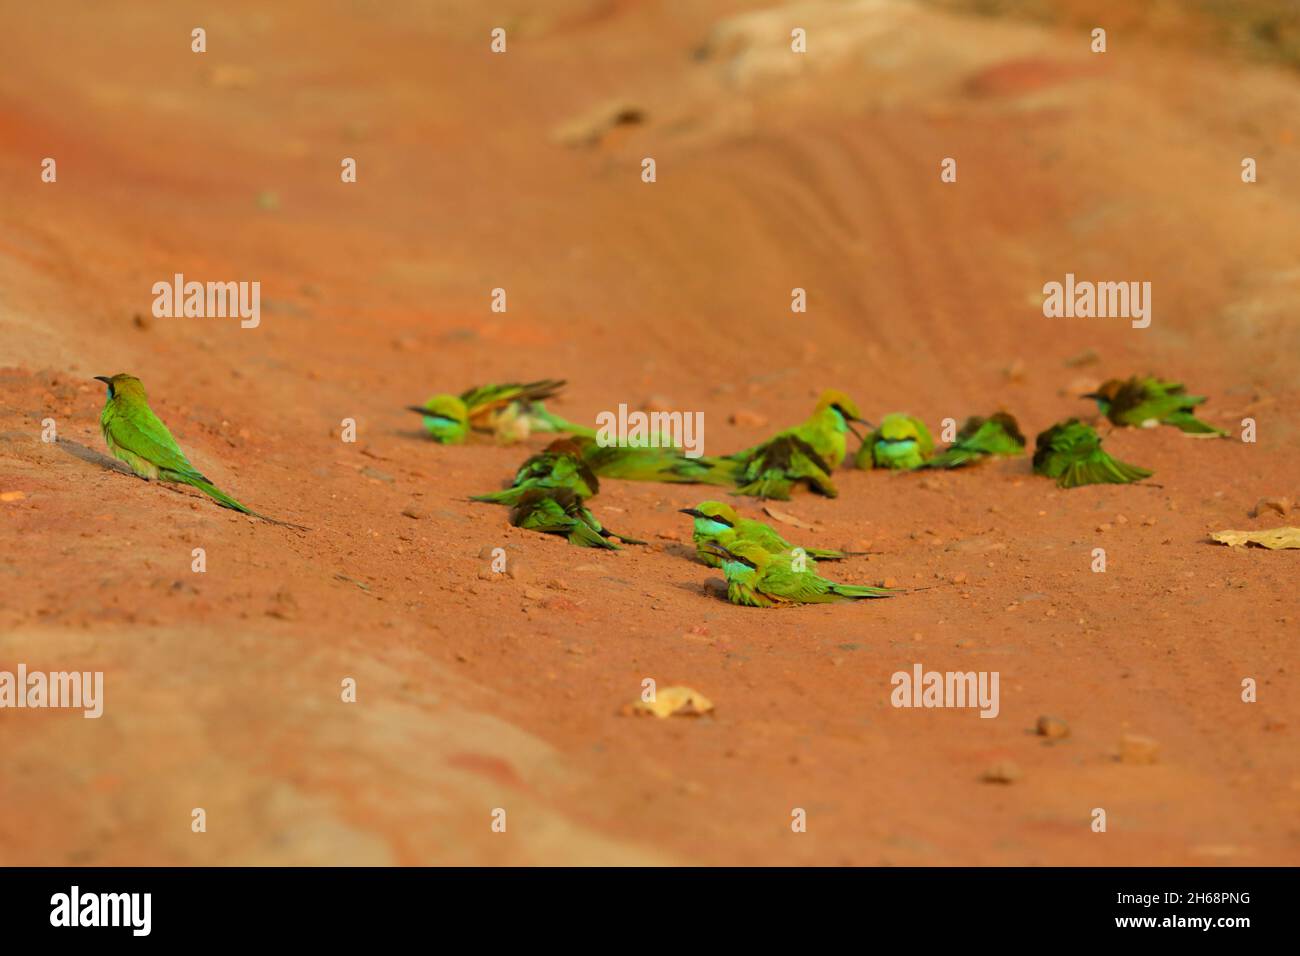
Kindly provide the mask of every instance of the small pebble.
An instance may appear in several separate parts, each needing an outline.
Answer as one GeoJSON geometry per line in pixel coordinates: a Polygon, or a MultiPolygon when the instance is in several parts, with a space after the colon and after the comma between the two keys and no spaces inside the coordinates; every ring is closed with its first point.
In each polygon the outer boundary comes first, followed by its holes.
{"type": "Polygon", "coordinates": [[[1038,735],[1053,739],[1059,739],[1069,736],[1070,732],[1068,724],[1063,720],[1059,718],[1043,715],[1038,718],[1036,730],[1038,735]]]}
{"type": "Polygon", "coordinates": [[[1156,762],[1159,745],[1154,739],[1143,735],[1127,734],[1121,738],[1118,758],[1120,762],[1128,764],[1152,764],[1156,762]]]}
{"type": "Polygon", "coordinates": [[[997,762],[984,771],[981,779],[987,783],[1009,784],[1021,779],[1022,773],[1016,764],[1008,760],[1002,760],[997,762]]]}

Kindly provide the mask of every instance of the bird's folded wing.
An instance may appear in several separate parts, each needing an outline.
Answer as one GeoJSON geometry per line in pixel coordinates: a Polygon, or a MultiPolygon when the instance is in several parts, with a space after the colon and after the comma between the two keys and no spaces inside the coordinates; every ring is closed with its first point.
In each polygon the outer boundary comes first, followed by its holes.
{"type": "Polygon", "coordinates": [[[786,599],[808,602],[815,602],[826,595],[831,583],[817,574],[807,571],[795,571],[783,564],[791,559],[789,553],[773,556],[773,562],[766,571],[763,581],[764,588],[786,599]]]}
{"type": "Polygon", "coordinates": [[[119,414],[109,420],[107,427],[114,442],[120,447],[152,463],[160,469],[169,471],[185,477],[206,480],[189,462],[163,423],[150,412],[128,418],[119,414]]]}
{"type": "Polygon", "coordinates": [[[541,380],[528,383],[514,383],[498,385],[486,385],[469,389],[460,396],[462,400],[471,412],[476,414],[491,408],[499,407],[513,401],[538,401],[554,396],[566,383],[562,380],[541,380]]]}

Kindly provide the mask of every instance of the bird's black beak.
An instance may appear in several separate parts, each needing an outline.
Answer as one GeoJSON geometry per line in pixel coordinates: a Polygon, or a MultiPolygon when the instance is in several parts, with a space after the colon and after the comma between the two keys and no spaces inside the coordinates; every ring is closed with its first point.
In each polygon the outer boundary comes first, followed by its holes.
{"type": "Polygon", "coordinates": [[[1103,397],[1097,393],[1087,393],[1079,396],[1084,399],[1100,400],[1103,397]]]}
{"type": "Polygon", "coordinates": [[[103,382],[107,385],[112,385],[111,377],[105,376],[95,376],[94,379],[103,382]]]}
{"type": "Polygon", "coordinates": [[[694,518],[703,518],[707,516],[696,509],[679,509],[679,512],[693,517],[694,518]]]}

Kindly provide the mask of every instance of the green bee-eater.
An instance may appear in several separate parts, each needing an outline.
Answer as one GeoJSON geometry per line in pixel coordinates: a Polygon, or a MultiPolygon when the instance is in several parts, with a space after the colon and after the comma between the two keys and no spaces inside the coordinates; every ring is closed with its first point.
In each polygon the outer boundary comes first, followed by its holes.
{"type": "Polygon", "coordinates": [[[920,467],[949,469],[962,467],[990,456],[1016,456],[1024,453],[1026,440],[1013,416],[1004,412],[997,412],[987,418],[976,416],[969,417],[958,432],[954,443],[937,455],[924,462],[920,467]]]}
{"type": "Polygon", "coordinates": [[[793,552],[771,554],[756,542],[733,540],[730,546],[709,545],[721,562],[728,586],[728,599],[734,604],[757,607],[773,607],[793,604],[828,603],[847,600],[888,597],[898,592],[890,589],[863,585],[844,585],[823,578],[805,564],[802,570],[796,570],[800,565],[793,552]]]}
{"type": "Polygon", "coordinates": [[[514,506],[526,492],[535,489],[565,489],[582,499],[597,495],[599,488],[598,478],[582,457],[580,448],[573,439],[563,438],[554,441],[542,451],[528,458],[518,469],[511,487],[501,491],[472,497],[470,500],[514,506]]]}
{"type": "Polygon", "coordinates": [[[1196,418],[1191,410],[1206,401],[1206,397],[1189,395],[1181,383],[1169,382],[1153,377],[1141,378],[1134,376],[1126,380],[1112,379],[1102,384],[1096,392],[1082,396],[1096,401],[1100,411],[1115,425],[1126,426],[1154,427],[1161,424],[1173,426],[1188,434],[1226,437],[1227,433],[1196,418]]]}
{"type": "MultiPolygon", "coordinates": [[[[733,507],[725,503],[716,501],[703,501],[694,508],[680,509],[682,513],[693,517],[693,540],[697,549],[697,558],[710,567],[721,567],[721,561],[709,545],[718,545],[729,549],[736,540],[749,541],[757,544],[770,553],[777,554],[792,550],[795,546],[784,539],[777,531],[761,521],[741,518],[733,507]]],[[[849,556],[846,552],[827,549],[803,548],[810,568],[815,565],[814,559],[839,560],[849,556]]]]}
{"type": "Polygon", "coordinates": [[[734,483],[737,465],[729,460],[705,456],[695,458],[687,457],[680,449],[669,447],[651,448],[614,445],[602,446],[592,438],[580,437],[574,440],[580,448],[584,459],[594,473],[602,477],[628,480],[729,485],[734,483]]]}
{"type": "Polygon", "coordinates": [[[821,396],[812,416],[801,424],[782,432],[762,444],[726,457],[738,465],[737,482],[740,486],[734,494],[787,500],[795,484],[801,482],[830,498],[838,495],[830,473],[842,463],[847,451],[846,434],[853,430],[850,423],[856,422],[872,427],[861,416],[855,403],[839,390],[826,390],[821,396]]]}
{"type": "Polygon", "coordinates": [[[900,413],[885,415],[878,427],[867,436],[855,456],[855,466],[862,469],[881,468],[908,470],[919,468],[933,451],[933,440],[926,426],[920,419],[900,413]]]}
{"type": "Polygon", "coordinates": [[[190,463],[165,425],[150,408],[144,388],[139,378],[125,373],[110,376],[95,376],[107,386],[106,402],[101,415],[101,427],[106,444],[113,455],[127,464],[136,475],[147,480],[160,480],[193,486],[224,507],[274,523],[296,527],[300,526],[270,518],[253,511],[216,487],[190,463]]]}
{"type": "Polygon", "coordinates": [[[426,432],[436,441],[443,443],[463,443],[471,431],[491,433],[502,443],[509,443],[527,437],[532,431],[547,432],[568,432],[595,436],[595,431],[569,422],[547,411],[541,401],[559,393],[565,382],[561,380],[540,380],[535,382],[477,386],[469,389],[460,395],[442,394],[431,396],[423,406],[408,406],[408,410],[421,414],[426,432]]]}
{"type": "Polygon", "coordinates": [[[1114,459],[1101,449],[1101,440],[1092,427],[1073,418],[1052,426],[1037,436],[1033,465],[1035,473],[1055,479],[1059,487],[1068,488],[1097,483],[1129,483],[1149,477],[1153,472],[1114,459]]]}
{"type": "Polygon", "coordinates": [[[567,489],[546,489],[534,488],[525,492],[510,513],[511,525],[529,530],[565,536],[571,545],[618,550],[618,546],[608,539],[615,538],[628,544],[644,544],[646,542],[616,534],[604,528],[583,504],[582,500],[567,489]]]}

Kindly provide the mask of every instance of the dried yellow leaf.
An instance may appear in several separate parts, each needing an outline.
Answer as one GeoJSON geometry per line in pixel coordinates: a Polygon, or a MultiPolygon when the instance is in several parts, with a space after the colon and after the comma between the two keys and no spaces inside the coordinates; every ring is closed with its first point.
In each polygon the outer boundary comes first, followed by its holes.
{"type": "Polygon", "coordinates": [[[1292,527],[1281,527],[1259,531],[1242,531],[1226,530],[1210,534],[1211,540],[1234,547],[1252,544],[1273,550],[1284,549],[1300,549],[1300,528],[1292,527]]]}
{"type": "Polygon", "coordinates": [[[765,505],[764,510],[767,515],[778,521],[804,530],[813,531],[817,530],[814,526],[793,515],[778,509],[770,505],[765,505]]]}
{"type": "Polygon", "coordinates": [[[698,716],[713,710],[713,703],[698,692],[683,686],[672,686],[657,691],[652,701],[638,701],[633,706],[633,710],[638,713],[648,713],[660,718],[666,718],[670,716],[698,716]]]}

